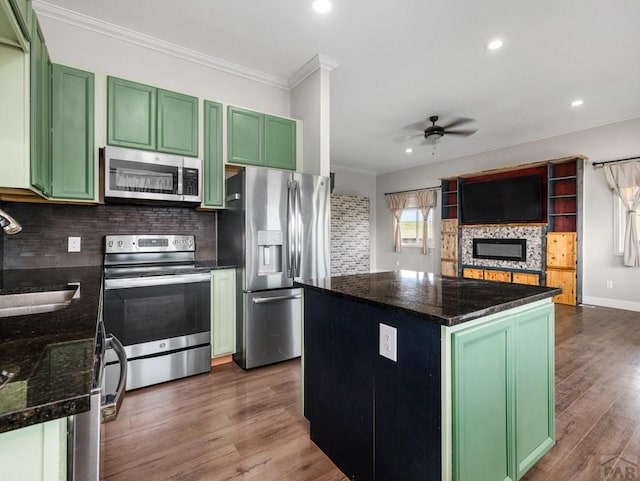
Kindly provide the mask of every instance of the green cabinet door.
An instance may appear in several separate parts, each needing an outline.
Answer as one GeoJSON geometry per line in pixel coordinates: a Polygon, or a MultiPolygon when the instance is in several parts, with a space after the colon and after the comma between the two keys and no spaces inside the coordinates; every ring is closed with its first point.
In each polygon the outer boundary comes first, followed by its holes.
{"type": "Polygon", "coordinates": [[[157,89],[157,151],[194,157],[198,157],[198,98],[161,89],[157,89]]]}
{"type": "Polygon", "coordinates": [[[17,22],[18,23],[23,34],[27,40],[31,40],[31,31],[32,11],[31,0],[9,0],[17,22]]]}
{"type": "Polygon", "coordinates": [[[156,150],[156,89],[150,86],[108,76],[108,99],[107,144],[149,150],[156,150]]]}
{"type": "Polygon", "coordinates": [[[554,370],[554,318],[552,308],[543,308],[515,317],[515,368],[516,386],[515,390],[516,406],[516,448],[518,479],[555,444],[554,370]]]}
{"type": "Polygon", "coordinates": [[[265,166],[269,167],[292,170],[296,170],[296,124],[295,120],[282,118],[269,115],[265,115],[264,123],[265,135],[264,134],[265,144],[264,154],[265,162],[265,166]]]}
{"type": "Polygon", "coordinates": [[[51,149],[52,179],[52,197],[68,199],[94,200],[95,178],[94,110],[94,77],[93,73],[53,64],[52,69],[52,132],[51,149]]]}
{"type": "Polygon", "coordinates": [[[212,317],[211,335],[212,357],[232,354],[236,352],[236,276],[235,269],[212,270],[211,297],[212,301],[211,307],[212,317]]]}
{"type": "Polygon", "coordinates": [[[513,322],[509,318],[454,333],[452,340],[453,372],[453,481],[516,481],[516,472],[514,446],[515,428],[513,418],[514,407],[513,322]]]}
{"type": "Polygon", "coordinates": [[[30,127],[30,147],[31,181],[32,186],[46,196],[51,194],[50,132],[50,106],[51,66],[47,49],[36,15],[32,15],[32,24],[33,40],[31,46],[30,69],[31,92],[30,113],[31,122],[30,127]]]}
{"type": "Polygon", "coordinates": [[[235,107],[229,106],[227,111],[228,145],[228,162],[235,163],[250,165],[264,165],[264,115],[259,113],[235,107]]]}
{"type": "Polygon", "coordinates": [[[63,481],[67,479],[66,472],[66,417],[0,434],[0,481],[63,481]]]}
{"type": "Polygon", "coordinates": [[[211,101],[204,101],[204,159],[203,163],[204,175],[204,188],[203,205],[210,207],[222,207],[224,203],[223,199],[224,187],[224,176],[222,152],[222,105],[211,101]]]}

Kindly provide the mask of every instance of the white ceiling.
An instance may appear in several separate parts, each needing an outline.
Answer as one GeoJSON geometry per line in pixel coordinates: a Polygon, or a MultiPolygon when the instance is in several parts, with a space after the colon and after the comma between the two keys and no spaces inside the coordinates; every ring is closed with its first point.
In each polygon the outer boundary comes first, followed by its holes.
{"type": "Polygon", "coordinates": [[[640,116],[640,1],[636,0],[400,0],[334,0],[331,12],[320,16],[311,9],[312,0],[190,0],[184,3],[173,0],[47,0],[52,4],[285,79],[318,52],[341,63],[331,76],[331,164],[380,173],[436,162],[640,116]],[[478,129],[471,137],[444,137],[434,146],[417,146],[423,139],[397,143],[397,137],[412,133],[402,129],[435,114],[440,115],[442,125],[457,117],[473,118],[477,122],[463,126],[478,129]],[[500,51],[485,51],[484,44],[496,35],[503,38],[506,44],[500,51]],[[568,104],[575,98],[584,98],[584,106],[572,109],[568,104]],[[408,146],[416,146],[410,156],[403,151],[408,146]]]}

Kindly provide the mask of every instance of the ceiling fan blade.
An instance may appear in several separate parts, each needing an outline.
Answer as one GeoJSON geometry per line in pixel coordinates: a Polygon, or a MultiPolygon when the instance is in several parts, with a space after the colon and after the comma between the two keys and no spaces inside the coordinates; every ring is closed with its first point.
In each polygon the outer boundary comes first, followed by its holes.
{"type": "Polygon", "coordinates": [[[445,130],[445,134],[448,135],[454,135],[469,136],[477,132],[477,129],[473,130],[465,130],[451,131],[445,130]]]}
{"type": "Polygon", "coordinates": [[[407,141],[425,135],[422,133],[418,133],[416,134],[408,135],[393,137],[392,140],[397,143],[403,143],[407,141]]]}
{"type": "Polygon", "coordinates": [[[475,120],[468,118],[457,118],[448,124],[441,126],[446,130],[469,122],[473,122],[475,120]]]}
{"type": "Polygon", "coordinates": [[[424,131],[424,130],[428,125],[428,123],[424,121],[420,121],[405,126],[400,129],[405,130],[417,130],[424,131]]]}

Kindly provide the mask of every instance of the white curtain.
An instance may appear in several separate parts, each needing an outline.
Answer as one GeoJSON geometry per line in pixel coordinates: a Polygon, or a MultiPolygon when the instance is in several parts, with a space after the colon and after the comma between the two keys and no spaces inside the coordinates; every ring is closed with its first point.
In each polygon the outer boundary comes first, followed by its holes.
{"type": "Polygon", "coordinates": [[[640,267],[640,246],[638,237],[637,222],[637,212],[640,205],[640,163],[639,161],[625,163],[604,165],[605,176],[609,187],[617,193],[627,210],[627,218],[624,242],[624,250],[623,261],[625,266],[636,267],[640,267]]]}
{"type": "Polygon", "coordinates": [[[430,211],[436,206],[436,194],[435,190],[422,190],[415,192],[415,196],[418,207],[422,210],[423,219],[422,253],[426,255],[430,252],[429,244],[428,225],[428,218],[430,211]]]}
{"type": "Polygon", "coordinates": [[[387,195],[387,199],[388,205],[395,219],[394,226],[394,252],[401,252],[402,243],[402,239],[400,226],[400,222],[403,211],[406,207],[410,195],[406,193],[394,193],[387,195]]]}

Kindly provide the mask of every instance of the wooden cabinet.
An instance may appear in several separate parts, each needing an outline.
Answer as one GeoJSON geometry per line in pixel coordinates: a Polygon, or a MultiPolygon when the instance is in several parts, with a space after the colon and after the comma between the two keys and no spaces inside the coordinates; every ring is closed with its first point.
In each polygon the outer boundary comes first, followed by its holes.
{"type": "Polygon", "coordinates": [[[464,268],[463,271],[463,278],[480,279],[484,279],[484,270],[482,269],[470,268],[464,268]]]}
{"type": "Polygon", "coordinates": [[[0,434],[0,464],[2,468],[0,475],[0,479],[10,481],[16,480],[41,481],[63,481],[67,479],[66,472],[66,419],[63,418],[7,432],[0,434]]]}
{"type": "Polygon", "coordinates": [[[67,199],[94,200],[95,193],[94,94],[94,74],[89,72],[54,64],[52,68],[51,167],[52,177],[51,194],[52,198],[67,199]]]}
{"type": "Polygon", "coordinates": [[[107,136],[107,144],[112,145],[198,157],[198,98],[153,87],[143,84],[113,77],[108,77],[107,136]]]}
{"type": "Polygon", "coordinates": [[[204,185],[203,206],[210,207],[224,207],[224,171],[222,147],[222,130],[223,118],[222,105],[218,103],[209,101],[204,101],[204,152],[203,167],[204,185]]]}
{"type": "Polygon", "coordinates": [[[511,272],[507,271],[489,270],[484,270],[484,279],[486,280],[500,282],[511,282],[511,272]]]}
{"type": "Polygon", "coordinates": [[[441,272],[443,276],[458,277],[458,236],[457,219],[442,219],[441,224],[441,272]]]}
{"type": "Polygon", "coordinates": [[[236,353],[236,273],[235,269],[212,270],[211,295],[211,335],[212,357],[216,357],[236,353]]]}
{"type": "Polygon", "coordinates": [[[292,170],[296,169],[296,120],[272,116],[228,105],[227,114],[228,138],[227,142],[228,154],[228,162],[246,165],[253,165],[292,170]]]}
{"type": "Polygon", "coordinates": [[[554,297],[554,301],[562,304],[577,305],[577,234],[574,232],[549,232],[547,235],[547,261],[546,284],[551,287],[558,287],[563,289],[563,293],[554,297]]]}
{"type": "Polygon", "coordinates": [[[491,322],[452,333],[452,382],[453,390],[452,409],[453,429],[453,477],[454,481],[491,480],[517,480],[555,444],[554,403],[554,338],[553,305],[545,305],[510,316],[502,316],[491,322]]]}
{"type": "Polygon", "coordinates": [[[45,41],[36,16],[32,15],[32,37],[30,61],[31,94],[30,111],[30,134],[31,138],[30,149],[31,185],[43,195],[51,196],[51,182],[52,178],[50,153],[51,103],[51,64],[45,41]]]}
{"type": "Polygon", "coordinates": [[[540,275],[532,273],[512,272],[512,283],[531,285],[540,285],[540,275]]]}

